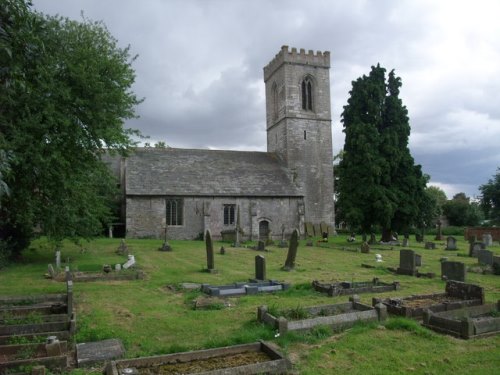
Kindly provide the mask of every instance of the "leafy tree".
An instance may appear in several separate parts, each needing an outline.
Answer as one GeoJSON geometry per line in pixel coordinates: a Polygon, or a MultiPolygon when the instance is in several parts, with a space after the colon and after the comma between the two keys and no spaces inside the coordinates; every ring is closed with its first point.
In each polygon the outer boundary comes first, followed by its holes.
{"type": "Polygon", "coordinates": [[[447,201],[443,206],[443,213],[448,219],[450,225],[457,226],[473,226],[478,225],[482,218],[482,214],[478,202],[471,202],[469,197],[468,197],[462,192],[455,195],[452,199],[447,201]]]}
{"type": "Polygon", "coordinates": [[[423,211],[423,221],[426,227],[432,227],[443,213],[443,206],[447,201],[446,193],[440,188],[435,186],[428,186],[424,189],[427,196],[427,201],[429,205],[426,207],[422,207],[423,211]]]}
{"type": "Polygon", "coordinates": [[[491,224],[500,225],[500,168],[498,168],[496,173],[487,183],[480,186],[479,189],[481,193],[481,206],[484,212],[487,219],[491,220],[491,224]]]}
{"type": "Polygon", "coordinates": [[[0,9],[0,64],[0,145],[5,154],[0,155],[0,186],[8,187],[10,194],[2,194],[0,208],[0,239],[15,256],[33,239],[34,227],[55,240],[70,237],[95,235],[102,230],[102,223],[110,221],[110,199],[114,194],[115,185],[100,157],[108,150],[117,150],[124,153],[133,145],[132,136],[138,134],[135,130],[124,129],[124,119],[134,118],[134,108],[140,101],[130,90],[136,76],[131,66],[134,59],[129,55],[129,48],[119,48],[116,41],[102,23],[85,20],[78,22],[63,18],[46,16],[30,10],[30,2],[22,0],[4,0],[0,9]]]}
{"type": "Polygon", "coordinates": [[[410,126],[406,108],[399,97],[401,81],[391,70],[386,81],[385,69],[378,65],[371,69],[370,75],[362,77],[353,82],[349,100],[342,114],[343,130],[346,135],[343,156],[338,168],[339,179],[338,188],[339,197],[338,204],[344,219],[351,225],[359,228],[364,232],[370,231],[374,225],[380,225],[383,229],[382,241],[390,240],[392,230],[405,231],[410,225],[423,223],[424,213],[421,207],[429,204],[429,198],[425,193],[427,178],[422,172],[420,166],[415,164],[408,148],[408,139],[410,132],[410,126]]]}

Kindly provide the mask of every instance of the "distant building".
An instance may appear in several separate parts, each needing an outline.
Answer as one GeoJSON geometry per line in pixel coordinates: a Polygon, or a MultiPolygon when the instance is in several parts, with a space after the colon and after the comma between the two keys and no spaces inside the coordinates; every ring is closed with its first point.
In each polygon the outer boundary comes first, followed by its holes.
{"type": "Polygon", "coordinates": [[[117,158],[109,160],[110,166],[119,179],[123,194],[122,219],[125,224],[127,238],[163,238],[167,226],[168,239],[194,239],[209,228],[214,238],[221,238],[223,233],[233,233],[238,223],[242,239],[281,238],[283,230],[287,236],[296,228],[303,234],[305,223],[334,225],[333,180],[333,165],[329,77],[330,53],[299,50],[285,46],[263,70],[266,89],[267,152],[252,152],[167,148],[138,148],[133,155],[123,159],[117,158]]]}

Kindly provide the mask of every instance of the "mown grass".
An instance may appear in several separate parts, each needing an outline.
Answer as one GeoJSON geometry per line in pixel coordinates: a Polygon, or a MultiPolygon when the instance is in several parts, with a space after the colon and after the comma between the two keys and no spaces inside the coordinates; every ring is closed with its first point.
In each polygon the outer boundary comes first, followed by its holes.
{"type": "MultiPolygon", "coordinates": [[[[444,291],[445,283],[439,279],[440,271],[439,259],[444,256],[473,266],[477,260],[467,257],[457,257],[457,252],[444,251],[445,243],[440,243],[437,250],[425,250],[422,244],[411,243],[422,257],[421,272],[435,272],[439,277],[432,279],[393,275],[384,268],[399,265],[399,247],[383,247],[377,244],[369,255],[347,250],[360,247],[360,243],[348,244],[345,236],[339,236],[320,246],[308,247],[301,241],[295,271],[287,272],[281,270],[286,257],[286,249],[270,246],[269,252],[261,253],[245,248],[231,248],[228,244],[216,243],[215,266],[219,273],[212,274],[202,271],[207,266],[203,241],[170,241],[174,252],[158,252],[161,240],[126,240],[129,249],[146,275],[146,280],[106,282],[76,283],[74,287],[77,313],[77,343],[113,338],[121,338],[127,350],[127,358],[245,343],[261,339],[275,341],[292,360],[296,369],[302,374],[326,374],[346,372],[353,374],[485,374],[494,373],[500,366],[500,336],[464,341],[434,333],[407,319],[391,318],[383,325],[359,325],[345,332],[335,334],[326,326],[306,334],[291,333],[279,338],[274,330],[255,321],[257,307],[264,304],[279,309],[293,309],[315,305],[347,302],[348,296],[332,298],[314,291],[310,286],[312,281],[370,281],[374,276],[385,282],[400,281],[401,290],[380,294],[361,294],[361,301],[370,305],[373,296],[393,297],[444,291]],[[182,282],[206,283],[218,285],[248,280],[254,276],[254,257],[259,254],[266,256],[268,278],[291,283],[292,287],[287,292],[231,298],[231,307],[224,309],[194,310],[191,302],[201,294],[179,289],[182,282]],[[384,263],[375,263],[375,252],[383,256],[384,263]],[[361,263],[376,265],[376,269],[362,268],[361,263]],[[219,254],[218,250],[224,244],[226,255],[219,254]]],[[[48,263],[54,263],[54,251],[41,239],[24,253],[24,262],[0,270],[0,294],[34,294],[65,291],[65,284],[43,278],[48,263]]],[[[121,241],[117,239],[100,239],[84,244],[85,251],[69,242],[62,248],[63,266],[68,265],[75,270],[98,270],[105,264],[125,263],[126,258],[115,253],[121,241]]],[[[484,286],[488,303],[500,299],[500,276],[469,273],[466,281],[484,286]]],[[[468,254],[468,242],[458,239],[459,254],[468,254]]],[[[500,254],[500,245],[490,248],[500,254]]]]}

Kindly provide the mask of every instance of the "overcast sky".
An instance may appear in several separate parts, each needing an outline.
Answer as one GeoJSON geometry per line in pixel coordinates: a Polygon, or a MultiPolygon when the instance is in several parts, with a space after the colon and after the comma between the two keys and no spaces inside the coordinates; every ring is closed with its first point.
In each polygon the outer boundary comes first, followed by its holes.
{"type": "Polygon", "coordinates": [[[165,141],[170,147],[228,149],[266,151],[263,68],[284,45],[310,50],[331,52],[331,83],[333,146],[335,155],[343,146],[344,138],[340,116],[349,95],[352,81],[369,72],[371,66],[379,63],[389,71],[394,68],[403,83],[401,97],[409,112],[411,129],[410,150],[416,161],[431,178],[431,184],[441,187],[450,199],[456,193],[463,192],[472,197],[479,195],[478,187],[491,179],[500,163],[500,1],[494,0],[371,0],[142,0],[33,0],[35,10],[81,20],[81,10],[88,19],[103,21],[122,47],[130,45],[132,53],[140,55],[133,65],[137,75],[134,92],[145,100],[137,109],[139,118],[126,124],[151,137],[150,142],[165,141]]]}

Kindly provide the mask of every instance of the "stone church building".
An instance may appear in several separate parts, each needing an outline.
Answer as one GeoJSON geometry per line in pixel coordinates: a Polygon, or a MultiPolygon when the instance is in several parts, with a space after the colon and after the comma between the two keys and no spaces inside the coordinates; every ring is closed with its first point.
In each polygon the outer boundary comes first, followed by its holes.
{"type": "Polygon", "coordinates": [[[110,166],[120,181],[123,196],[122,215],[127,238],[163,238],[166,227],[168,239],[195,239],[209,228],[214,238],[221,238],[222,234],[233,233],[239,226],[242,239],[280,238],[283,231],[287,236],[296,228],[304,235],[305,223],[334,225],[333,180],[333,165],[329,76],[330,52],[299,51],[283,46],[280,51],[264,69],[264,77],[266,93],[267,152],[251,152],[197,149],[161,148],[138,148],[130,157],[109,159],[110,166]]]}

